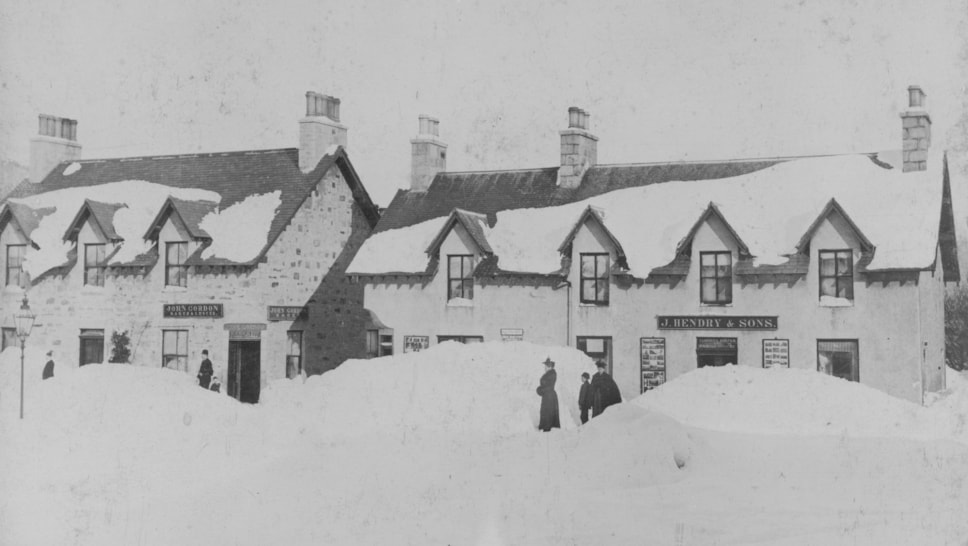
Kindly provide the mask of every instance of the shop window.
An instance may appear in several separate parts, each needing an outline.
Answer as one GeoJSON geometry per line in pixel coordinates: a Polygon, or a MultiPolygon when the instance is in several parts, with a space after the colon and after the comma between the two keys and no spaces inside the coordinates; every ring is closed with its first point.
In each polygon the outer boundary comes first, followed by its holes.
{"type": "Polygon", "coordinates": [[[9,347],[19,347],[19,340],[16,334],[16,328],[2,328],[2,346],[0,346],[0,353],[4,350],[9,347]]]}
{"type": "Polygon", "coordinates": [[[817,340],[818,371],[855,382],[859,381],[859,353],[857,340],[817,340]]]}
{"type": "Polygon", "coordinates": [[[583,352],[595,362],[601,360],[606,363],[606,369],[607,373],[612,374],[612,337],[580,336],[576,338],[576,348],[583,352]]]}
{"type": "Polygon", "coordinates": [[[26,282],[25,273],[23,269],[23,262],[26,251],[26,245],[7,245],[6,266],[6,286],[26,286],[26,282]]]}
{"type": "Polygon", "coordinates": [[[172,286],[187,287],[187,268],[186,263],[188,251],[188,242],[170,242],[166,244],[166,258],[165,281],[165,286],[172,286]]]}
{"type": "Polygon", "coordinates": [[[392,330],[384,331],[374,329],[366,331],[367,339],[366,337],[367,357],[372,358],[393,355],[393,339],[392,330]]]}
{"type": "Polygon", "coordinates": [[[473,255],[448,255],[448,300],[456,298],[473,299],[473,280],[472,276],[473,266],[473,255]]]}
{"type": "Polygon", "coordinates": [[[188,330],[163,330],[162,350],[163,356],[162,366],[183,371],[187,371],[188,367],[188,330]]]}
{"type": "Polygon", "coordinates": [[[292,378],[300,375],[303,369],[302,356],[302,331],[288,331],[287,336],[286,375],[287,378],[292,378]]]}
{"type": "Polygon", "coordinates": [[[84,284],[94,286],[104,286],[104,279],[106,266],[105,259],[106,244],[84,244],[85,253],[84,262],[84,284]]]}
{"type": "Polygon", "coordinates": [[[723,338],[697,337],[697,367],[701,368],[708,366],[722,366],[730,364],[737,364],[738,360],[738,349],[737,338],[723,338]]]}
{"type": "Polygon", "coordinates": [[[701,304],[722,305],[732,303],[732,273],[731,262],[732,256],[729,251],[718,251],[714,252],[700,252],[701,304]]]}
{"type": "Polygon", "coordinates": [[[437,337],[438,343],[449,341],[454,341],[465,344],[482,343],[483,341],[483,336],[450,335],[441,335],[437,337]]]}
{"type": "Polygon", "coordinates": [[[580,302],[587,304],[608,305],[609,301],[609,255],[605,253],[581,253],[580,258],[580,302]]]}
{"type": "Polygon", "coordinates": [[[82,329],[80,336],[80,345],[79,366],[95,363],[102,363],[104,360],[104,329],[82,329]]]}
{"type": "Polygon", "coordinates": [[[853,301],[853,251],[848,250],[819,250],[819,295],[822,301],[825,297],[832,298],[838,298],[853,301]]]}

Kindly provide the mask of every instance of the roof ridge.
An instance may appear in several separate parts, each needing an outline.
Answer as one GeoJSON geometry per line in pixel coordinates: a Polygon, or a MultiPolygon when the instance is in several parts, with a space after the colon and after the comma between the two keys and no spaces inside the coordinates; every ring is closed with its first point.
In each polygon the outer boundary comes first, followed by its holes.
{"type": "Polygon", "coordinates": [[[596,164],[589,168],[604,167],[626,167],[647,166],[670,165],[707,164],[726,163],[744,163],[776,161],[786,161],[798,159],[804,159],[828,157],[861,156],[865,156],[872,157],[881,152],[848,152],[846,153],[812,154],[804,155],[774,156],[722,159],[684,160],[626,163],[596,164]]]}
{"type": "Polygon", "coordinates": [[[119,157],[66,160],[60,164],[67,163],[92,164],[110,162],[115,161],[119,162],[145,160],[170,159],[176,159],[202,157],[231,156],[242,155],[257,155],[290,152],[299,150],[291,146],[290,148],[281,148],[246,150],[239,150],[220,152],[210,152],[177,154],[165,154],[119,157]]]}
{"type": "Polygon", "coordinates": [[[461,171],[442,171],[438,174],[443,175],[470,174],[498,173],[503,172],[515,172],[538,171],[550,170],[560,168],[557,166],[550,167],[539,167],[516,169],[477,170],[461,171]]]}

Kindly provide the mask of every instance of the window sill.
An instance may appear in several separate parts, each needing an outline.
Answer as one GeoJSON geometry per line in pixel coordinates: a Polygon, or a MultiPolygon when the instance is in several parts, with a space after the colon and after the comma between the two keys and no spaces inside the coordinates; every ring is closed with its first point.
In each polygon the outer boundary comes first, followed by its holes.
{"type": "Polygon", "coordinates": [[[453,298],[448,300],[446,306],[449,307],[457,307],[467,308],[475,306],[473,300],[464,298],[453,298]]]}
{"type": "Polygon", "coordinates": [[[733,307],[733,302],[725,303],[708,303],[700,302],[700,308],[729,308],[733,307]]]}
{"type": "Polygon", "coordinates": [[[818,303],[818,307],[825,308],[849,308],[854,307],[854,302],[855,301],[843,298],[836,298],[827,296],[823,296],[818,303]]]}
{"type": "Polygon", "coordinates": [[[591,308],[595,308],[599,307],[601,308],[605,308],[609,307],[609,302],[601,303],[580,302],[578,307],[591,308]]]}

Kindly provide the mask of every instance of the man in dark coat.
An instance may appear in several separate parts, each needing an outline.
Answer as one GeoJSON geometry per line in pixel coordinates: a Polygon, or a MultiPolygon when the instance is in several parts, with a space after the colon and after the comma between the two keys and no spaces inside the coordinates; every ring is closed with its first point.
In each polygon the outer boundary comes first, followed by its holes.
{"type": "Polygon", "coordinates": [[[213,374],[213,369],[211,361],[208,358],[208,351],[203,349],[202,353],[203,359],[201,363],[197,377],[198,377],[199,385],[203,388],[208,389],[211,378],[213,374]]]}
{"type": "Polygon", "coordinates": [[[597,373],[593,376],[591,383],[592,401],[592,417],[596,417],[605,411],[610,406],[621,402],[621,394],[615,382],[606,371],[606,366],[605,362],[600,360],[596,364],[598,369],[597,373]]]}
{"type": "Polygon", "coordinates": [[[585,372],[581,374],[582,383],[579,394],[578,401],[581,423],[584,424],[589,420],[588,412],[592,405],[592,399],[589,382],[590,375],[586,372],[585,372]]]}
{"type": "Polygon", "coordinates": [[[539,429],[546,432],[554,428],[560,428],[560,422],[558,408],[558,400],[557,395],[554,389],[556,381],[556,371],[554,370],[555,362],[548,357],[545,362],[546,370],[540,379],[539,387],[535,390],[541,398],[539,429]]]}
{"type": "Polygon", "coordinates": [[[47,351],[46,355],[48,358],[42,373],[42,379],[45,380],[53,377],[55,364],[52,358],[52,351],[47,351]]]}

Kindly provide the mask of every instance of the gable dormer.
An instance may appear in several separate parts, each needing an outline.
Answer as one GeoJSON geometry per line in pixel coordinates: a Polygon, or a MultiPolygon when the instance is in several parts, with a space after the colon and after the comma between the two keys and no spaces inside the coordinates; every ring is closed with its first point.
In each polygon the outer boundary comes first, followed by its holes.
{"type": "Polygon", "coordinates": [[[426,250],[431,262],[438,261],[440,265],[439,270],[446,278],[446,299],[448,306],[471,306],[474,295],[474,275],[477,268],[483,261],[494,256],[492,249],[486,238],[485,230],[487,226],[487,216],[455,208],[426,250]]]}
{"type": "Polygon", "coordinates": [[[54,212],[55,208],[34,209],[26,205],[13,202],[6,202],[0,212],[0,233],[5,241],[15,241],[19,244],[29,244],[35,249],[40,248],[30,236],[39,225],[41,219],[54,212]]]}
{"type": "Polygon", "coordinates": [[[122,204],[114,204],[98,202],[86,199],[65,232],[63,240],[78,243],[80,233],[89,225],[92,236],[98,242],[105,243],[109,242],[115,244],[122,242],[123,238],[117,233],[114,224],[114,215],[119,209],[128,207],[122,204]]]}
{"type": "Polygon", "coordinates": [[[811,248],[830,246],[844,248],[850,248],[858,252],[873,252],[874,246],[835,199],[831,199],[801,237],[796,246],[797,253],[809,255],[811,248]]]}

